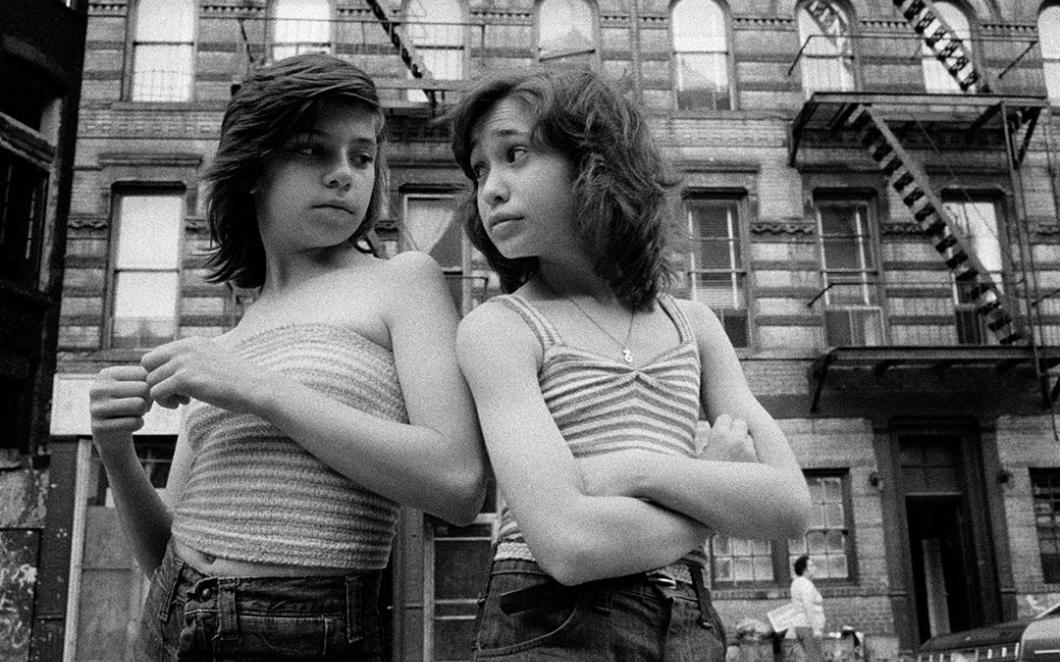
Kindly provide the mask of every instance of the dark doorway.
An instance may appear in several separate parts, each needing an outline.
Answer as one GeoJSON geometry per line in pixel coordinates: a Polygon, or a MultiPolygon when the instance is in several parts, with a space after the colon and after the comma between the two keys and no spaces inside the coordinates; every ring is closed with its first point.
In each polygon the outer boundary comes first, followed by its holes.
{"type": "Polygon", "coordinates": [[[908,556],[907,577],[910,600],[909,626],[916,646],[935,635],[959,631],[993,622],[997,615],[998,586],[990,546],[990,530],[983,487],[980,451],[974,432],[960,433],[924,430],[897,435],[901,462],[900,493],[905,512],[908,556]]]}
{"type": "Polygon", "coordinates": [[[912,571],[916,605],[918,634],[921,642],[933,635],[964,630],[974,625],[971,607],[978,593],[975,583],[974,547],[971,541],[961,496],[912,496],[906,498],[906,504],[912,571]]]}

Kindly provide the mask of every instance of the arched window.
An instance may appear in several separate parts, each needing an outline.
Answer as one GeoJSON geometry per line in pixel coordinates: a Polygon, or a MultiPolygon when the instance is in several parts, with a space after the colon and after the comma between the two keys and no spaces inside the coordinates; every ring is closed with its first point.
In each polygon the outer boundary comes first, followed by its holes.
{"type": "Polygon", "coordinates": [[[274,61],[298,54],[310,52],[331,52],[330,6],[328,0],[276,0],[273,10],[273,36],[272,57],[274,61]]]}
{"type": "MultiPolygon", "coordinates": [[[[942,62],[938,61],[935,52],[925,43],[922,47],[922,67],[924,79],[925,91],[935,93],[961,93],[962,91],[957,81],[942,62]]],[[[942,0],[936,0],[933,4],[933,11],[950,29],[962,42],[965,54],[970,57],[972,49],[970,24],[968,18],[962,9],[953,3],[942,0]]]]}
{"type": "MultiPolygon", "coordinates": [[[[426,70],[425,75],[438,80],[459,80],[464,78],[464,53],[465,33],[463,8],[460,0],[409,0],[404,11],[406,33],[409,43],[419,57],[426,70]]],[[[421,90],[409,90],[409,101],[426,101],[425,94],[421,90]]],[[[410,70],[407,77],[413,77],[410,70]]]]}
{"type": "Polygon", "coordinates": [[[193,71],[194,34],[196,17],[196,3],[192,0],[142,0],[137,4],[133,58],[133,71],[131,97],[133,101],[187,101],[191,98],[193,71]]]}
{"type": "Polygon", "coordinates": [[[1050,101],[1055,105],[1060,104],[1060,4],[1052,4],[1043,8],[1038,18],[1039,41],[1042,55],[1046,86],[1050,101]]]}
{"type": "Polygon", "coordinates": [[[673,5],[671,18],[677,103],[677,109],[728,109],[732,108],[729,81],[729,54],[726,13],[716,0],[680,0],[673,5]]]}
{"type": "Polygon", "coordinates": [[[551,62],[579,66],[592,66],[597,56],[596,37],[596,19],[593,7],[584,0],[544,0],[539,4],[537,18],[538,24],[537,59],[542,62],[551,62]]]}
{"type": "Polygon", "coordinates": [[[816,91],[850,91],[854,89],[854,68],[853,45],[850,36],[850,22],[844,10],[835,3],[824,0],[812,0],[800,5],[797,11],[797,18],[801,48],[799,63],[802,75],[802,83],[805,94],[809,96],[816,91]]]}

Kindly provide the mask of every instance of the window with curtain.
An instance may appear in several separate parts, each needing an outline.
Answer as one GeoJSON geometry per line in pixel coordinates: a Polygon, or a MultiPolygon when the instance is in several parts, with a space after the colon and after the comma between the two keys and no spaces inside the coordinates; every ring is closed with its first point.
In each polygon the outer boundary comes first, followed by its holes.
{"type": "Polygon", "coordinates": [[[184,196],[182,191],[169,193],[122,193],[116,197],[117,221],[116,225],[117,243],[114,253],[111,296],[112,310],[110,344],[111,348],[148,348],[173,340],[177,335],[181,238],[184,216],[184,196]]]}
{"type": "Polygon", "coordinates": [[[574,66],[592,66],[597,52],[594,8],[583,0],[542,0],[538,6],[537,17],[538,27],[537,58],[540,62],[574,66]]]}
{"type": "Polygon", "coordinates": [[[449,283],[451,293],[458,310],[465,314],[491,296],[499,293],[499,280],[490,268],[484,256],[472,247],[454,218],[454,207],[456,200],[452,193],[407,193],[403,200],[403,217],[401,241],[401,250],[418,250],[429,254],[439,263],[449,283]]]}
{"type": "MultiPolygon", "coordinates": [[[[938,60],[933,50],[925,44],[921,46],[922,58],[922,67],[925,90],[932,93],[962,93],[959,84],[943,63],[938,60]]],[[[962,9],[953,3],[937,0],[933,4],[933,12],[946,23],[954,35],[961,39],[966,53],[970,56],[972,51],[971,30],[968,18],[962,9]]]]}
{"type": "Polygon", "coordinates": [[[801,53],[799,61],[804,92],[807,97],[816,91],[850,91],[854,89],[854,56],[849,19],[844,10],[835,3],[824,0],[812,0],[799,6],[797,16],[801,53]]]}
{"type": "Polygon", "coordinates": [[[1060,105],[1060,4],[1050,4],[1043,8],[1038,17],[1039,43],[1042,55],[1046,86],[1050,102],[1054,105],[1060,105]]]}
{"type": "Polygon", "coordinates": [[[824,305],[826,343],[830,346],[869,346],[882,344],[882,315],[876,292],[877,273],[868,231],[868,205],[862,201],[825,199],[815,201],[818,242],[821,263],[823,292],[820,299],[824,305]]]}
{"type": "Polygon", "coordinates": [[[713,581],[717,586],[733,588],[752,585],[787,585],[793,575],[792,567],[795,559],[806,553],[814,560],[817,571],[815,580],[827,583],[842,583],[853,579],[853,545],[849,520],[851,509],[848,485],[849,474],[845,472],[815,472],[806,475],[813,508],[808,530],[802,538],[791,540],[750,540],[718,535],[712,537],[710,547],[713,581]]]}
{"type": "Polygon", "coordinates": [[[726,110],[732,108],[729,78],[729,54],[726,13],[715,0],[681,0],[673,6],[671,18],[674,57],[676,101],[678,109],[703,109],[726,110]]]}
{"type": "Polygon", "coordinates": [[[192,0],[139,0],[136,8],[131,97],[132,101],[155,102],[183,102],[191,99],[194,64],[194,39],[197,4],[192,0]]]}
{"type": "Polygon", "coordinates": [[[689,234],[692,240],[692,249],[689,256],[689,299],[705,302],[719,316],[734,347],[747,347],[749,343],[745,259],[741,237],[740,200],[735,198],[698,196],[685,199],[685,208],[689,234]]]}
{"type": "Polygon", "coordinates": [[[317,52],[331,53],[332,49],[330,4],[328,0],[276,0],[273,10],[272,57],[274,61],[297,54],[317,52]]]}
{"type": "MultiPolygon", "coordinates": [[[[426,76],[439,80],[459,80],[464,78],[464,46],[465,40],[464,15],[460,0],[409,0],[405,10],[405,30],[408,40],[426,69],[426,76]]],[[[426,95],[420,90],[409,90],[408,97],[410,101],[427,102],[426,95]]],[[[411,78],[412,74],[409,70],[406,75],[411,78]]]]}

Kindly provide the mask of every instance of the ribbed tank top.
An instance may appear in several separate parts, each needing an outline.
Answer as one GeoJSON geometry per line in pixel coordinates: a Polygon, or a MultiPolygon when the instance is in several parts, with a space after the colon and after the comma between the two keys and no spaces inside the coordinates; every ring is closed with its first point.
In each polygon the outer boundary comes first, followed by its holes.
{"type": "MultiPolygon", "coordinates": [[[[387,561],[395,531],[398,505],[334,471],[266,421],[250,414],[237,414],[193,400],[186,418],[187,437],[194,455],[186,485],[175,509],[172,533],[178,541],[210,555],[249,562],[363,570],[383,569],[387,561]]],[[[261,331],[240,340],[232,352],[264,368],[294,379],[326,397],[378,417],[405,423],[408,419],[392,353],[350,328],[326,323],[298,323],[261,331]]]]}
{"type": "MultiPolygon", "coordinates": [[[[620,359],[566,344],[550,321],[527,300],[516,294],[493,298],[519,314],[542,344],[543,358],[538,378],[544,401],[575,458],[623,450],[640,450],[692,457],[697,453],[695,438],[700,406],[700,363],[698,346],[687,319],[669,294],[660,296],[658,302],[679,331],[679,344],[640,366],[631,366],[620,359]]],[[[495,559],[534,559],[512,513],[505,505],[502,512],[495,559]]],[[[707,557],[701,548],[689,552],[684,561],[703,566],[707,557]]]]}

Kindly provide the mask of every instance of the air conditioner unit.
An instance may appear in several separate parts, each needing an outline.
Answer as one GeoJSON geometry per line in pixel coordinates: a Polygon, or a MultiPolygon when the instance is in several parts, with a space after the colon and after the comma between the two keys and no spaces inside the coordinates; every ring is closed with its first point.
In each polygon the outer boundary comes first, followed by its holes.
{"type": "Polygon", "coordinates": [[[830,346],[874,346],[882,344],[882,310],[878,307],[867,307],[833,308],[825,309],[825,333],[826,343],[830,346]]]}

